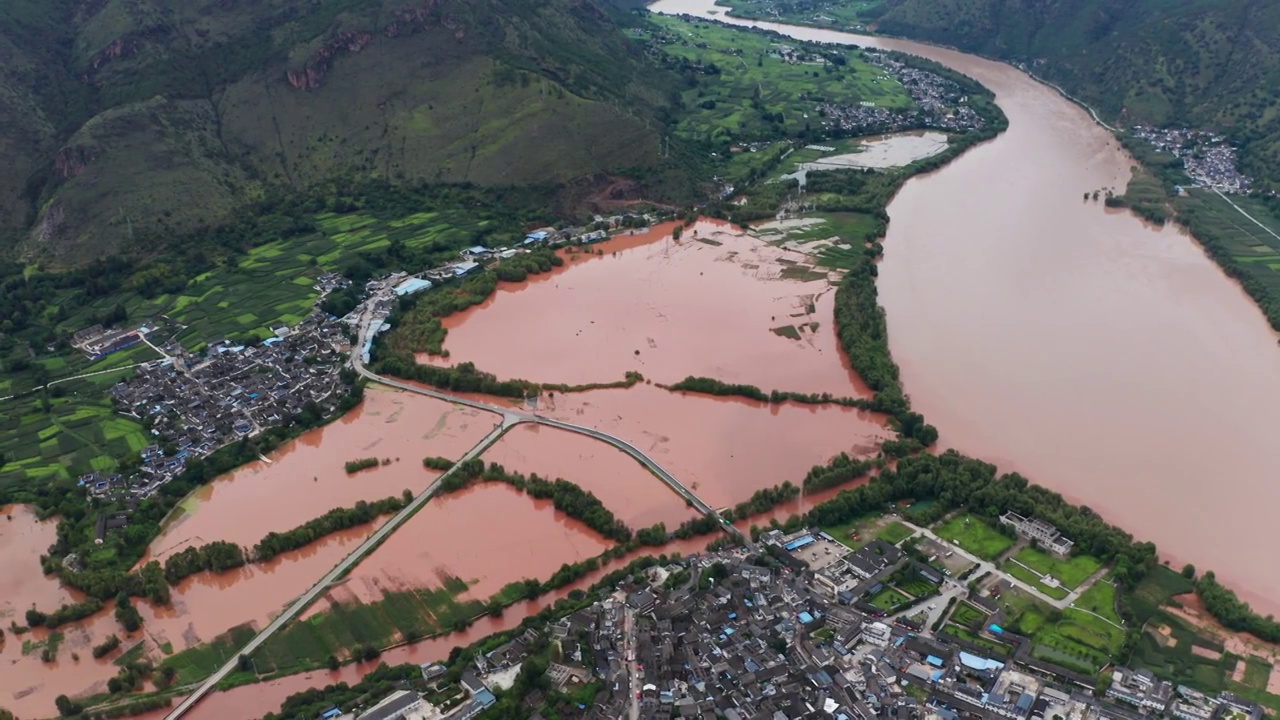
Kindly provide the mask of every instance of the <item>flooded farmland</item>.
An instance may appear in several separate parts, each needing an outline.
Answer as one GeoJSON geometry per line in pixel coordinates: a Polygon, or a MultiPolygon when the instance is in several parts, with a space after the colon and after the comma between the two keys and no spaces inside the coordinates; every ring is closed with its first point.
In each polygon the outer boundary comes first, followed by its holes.
{"type": "Polygon", "coordinates": [[[336,507],[350,507],[360,500],[372,501],[410,490],[416,494],[429,485],[440,473],[423,467],[422,459],[427,456],[460,457],[488,433],[499,420],[498,416],[426,397],[372,386],[359,407],[330,425],[308,433],[282,448],[266,461],[258,461],[212,481],[184,501],[176,518],[151,545],[157,559],[186,546],[220,540],[251,546],[267,533],[296,527],[336,507]],[[389,460],[390,464],[348,475],[343,467],[347,461],[367,457],[389,460]]]}
{"type": "MultiPolygon", "coordinates": [[[[183,509],[152,544],[151,558],[163,561],[167,553],[219,539],[251,546],[269,532],[292,528],[337,507],[423,489],[440,473],[422,467],[423,456],[459,457],[491,430],[497,416],[420,396],[370,387],[361,406],[336,422],[306,434],[266,458],[213,481],[183,503],[183,509]],[[372,456],[392,459],[393,463],[348,476],[343,466],[347,460],[372,456]]],[[[303,549],[219,575],[202,573],[189,577],[172,589],[172,607],[155,608],[142,601],[136,603],[145,623],[139,637],[155,660],[163,659],[162,647],[178,652],[211,639],[245,622],[264,624],[369,535],[378,523],[334,534],[303,549]]],[[[109,660],[93,661],[89,650],[114,632],[126,640],[109,607],[91,619],[61,627],[57,662],[43,664],[40,651],[51,633],[40,629],[18,639],[10,633],[0,655],[0,705],[24,717],[53,715],[53,698],[60,694],[79,695],[105,690],[105,682],[119,670],[109,660]]],[[[0,620],[23,622],[23,612],[34,604],[46,612],[77,597],[40,573],[39,557],[55,539],[56,522],[36,523],[30,509],[13,505],[5,511],[14,519],[0,522],[0,563],[7,579],[0,620]]]]}
{"type": "Polygon", "coordinates": [[[624,438],[647,454],[709,504],[722,508],[744,500],[757,490],[790,481],[798,484],[813,465],[824,463],[842,451],[858,457],[876,455],[880,443],[892,435],[877,415],[842,406],[787,403],[774,405],[737,398],[672,393],[646,384],[627,389],[613,389],[558,395],[540,410],[557,419],[597,429],[624,438]]]}
{"type": "Polygon", "coordinates": [[[1280,359],[1275,334],[1242,289],[1214,264],[1192,238],[1174,228],[1152,229],[1130,213],[1082,202],[1082,193],[1126,186],[1132,162],[1109,132],[1095,124],[1085,111],[1012,66],[920,43],[734,19],[708,0],[661,0],[651,9],[761,27],[801,39],[900,50],[939,61],[989,87],[1009,119],[1008,131],[935,172],[910,180],[887,209],[891,217],[878,283],[889,326],[891,347],[913,406],[939,428],[942,443],[1017,471],[1091,508],[1141,539],[1154,541],[1170,561],[1210,569],[1264,614],[1280,610],[1280,566],[1272,561],[1271,509],[1280,503],[1280,459],[1268,430],[1280,424],[1280,404],[1261,400],[1280,396],[1280,359]],[[1238,531],[1220,532],[1223,517],[1238,531]]]}
{"type": "Polygon", "coordinates": [[[697,517],[697,513],[687,505],[665,484],[632,458],[615,448],[592,438],[547,427],[527,424],[515,427],[484,454],[483,459],[525,474],[534,473],[549,479],[563,478],[593,493],[618,517],[635,530],[661,522],[671,529],[690,519],[697,517]]]}
{"type": "MultiPolygon", "coordinates": [[[[598,555],[613,544],[577,521],[555,511],[550,500],[536,500],[502,482],[484,482],[432,500],[355,569],[334,596],[335,601],[353,597],[364,602],[379,600],[386,591],[442,586],[446,577],[457,577],[469,585],[463,599],[485,600],[511,582],[528,578],[545,580],[562,565],[598,555]]],[[[524,472],[523,468],[508,466],[507,470],[524,472]]]]}
{"type": "MultiPolygon", "coordinates": [[[[586,253],[565,253],[566,266],[522,283],[503,283],[490,301],[443,320],[448,332],[445,344],[452,362],[470,361],[502,378],[518,377],[537,382],[577,384],[616,382],[633,370],[656,382],[672,384],[692,375],[754,385],[763,389],[851,396],[869,394],[845,362],[838,347],[832,313],[835,289],[825,271],[812,269],[812,259],[800,252],[778,248],[722,223],[703,220],[683,229],[680,240],[672,239],[673,223],[591,245],[586,253]]],[[[423,355],[422,362],[443,362],[423,355]]]]}

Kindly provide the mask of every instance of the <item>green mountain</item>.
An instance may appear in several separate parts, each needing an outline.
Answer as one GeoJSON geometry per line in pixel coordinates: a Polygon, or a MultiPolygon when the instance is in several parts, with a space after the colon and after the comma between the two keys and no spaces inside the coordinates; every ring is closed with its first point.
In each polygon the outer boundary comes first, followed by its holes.
{"type": "Polygon", "coordinates": [[[1120,123],[1183,124],[1225,132],[1242,146],[1243,170],[1280,188],[1280,49],[1280,4],[1271,0],[886,0],[888,8],[878,23],[879,31],[955,46],[965,50],[1030,63],[1035,72],[1057,83],[1120,123]]]}
{"type": "Polygon", "coordinates": [[[666,78],[618,28],[624,9],[588,0],[9,0],[0,4],[0,153],[10,169],[0,177],[0,252],[14,249],[60,264],[72,264],[229,219],[243,204],[281,187],[296,188],[338,176],[371,176],[406,182],[469,182],[488,185],[559,184],[585,176],[656,165],[669,99],[666,78]]]}

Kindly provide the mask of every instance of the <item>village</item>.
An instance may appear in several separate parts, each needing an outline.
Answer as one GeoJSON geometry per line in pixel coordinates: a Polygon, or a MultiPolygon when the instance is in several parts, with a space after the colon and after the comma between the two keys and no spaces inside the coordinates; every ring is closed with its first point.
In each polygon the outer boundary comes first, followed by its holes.
{"type": "MultiPolygon", "coordinates": [[[[594,688],[594,699],[568,715],[583,720],[702,718],[831,718],[835,720],[998,718],[1017,720],[1141,720],[1145,718],[1260,720],[1262,708],[1227,691],[1214,696],[1157,679],[1149,670],[1112,665],[1102,671],[1107,683],[1036,658],[1026,651],[1030,641],[1001,627],[1004,619],[996,599],[1017,580],[996,572],[982,574],[966,584],[934,572],[935,588],[889,610],[875,603],[887,582],[929,567],[891,543],[876,539],[855,551],[815,527],[788,534],[773,529],[761,537],[762,553],[740,548],[677,560],[630,576],[599,602],[524,634],[470,660],[457,685],[448,685],[443,664],[422,665],[423,679],[439,684],[426,695],[404,689],[361,713],[335,708],[326,717],[353,720],[450,717],[469,720],[510,689],[524,661],[545,661],[550,691],[574,697],[594,688]],[[999,653],[983,637],[995,638],[1012,652],[999,653]],[[450,698],[444,707],[433,705],[429,697],[450,698]],[[969,639],[960,635],[962,625],[975,633],[969,639]]],[[[1071,552],[1071,542],[1046,522],[1009,513],[1002,520],[1024,541],[1056,556],[1071,552]]],[[[534,711],[548,699],[537,689],[521,698],[524,706],[534,711]]],[[[937,549],[951,557],[965,550],[937,539],[937,549]]]]}
{"type": "Polygon", "coordinates": [[[984,125],[983,119],[968,103],[968,99],[958,85],[935,73],[907,66],[884,53],[866,52],[865,57],[871,64],[884,70],[886,78],[892,77],[902,84],[918,108],[910,111],[892,110],[869,103],[852,104],[822,103],[818,106],[818,113],[825,118],[829,127],[853,135],[895,132],[912,129],[931,128],[958,132],[979,129],[984,125]]]}
{"type": "Polygon", "coordinates": [[[1251,179],[1238,170],[1238,153],[1226,137],[1220,134],[1183,128],[1166,129],[1139,125],[1132,128],[1133,135],[1150,143],[1157,151],[1169,153],[1182,160],[1186,173],[1196,185],[1229,194],[1248,194],[1252,185],[1251,179]]]}
{"type": "MultiPolygon", "coordinates": [[[[225,338],[212,341],[195,353],[170,340],[155,340],[171,329],[165,317],[129,328],[86,328],[74,337],[75,347],[95,360],[144,342],[156,349],[164,358],[138,366],[134,375],[110,388],[117,412],[146,422],[156,442],[140,450],[140,465],[125,473],[90,472],[77,480],[93,496],[136,504],[182,473],[190,462],[308,412],[316,418],[331,417],[352,388],[341,374],[350,356],[354,327],[368,311],[376,318],[362,351],[365,362],[373,339],[401,297],[480,271],[484,266],[541,247],[588,245],[631,227],[645,227],[661,218],[657,215],[596,216],[590,225],[558,229],[549,227],[531,232],[516,247],[504,248],[474,246],[461,251],[458,260],[416,273],[396,272],[367,282],[362,305],[341,319],[316,309],[298,325],[272,328],[273,337],[257,342],[225,338]]],[[[332,292],[350,286],[350,282],[338,273],[326,272],[316,277],[317,307],[332,292]]],[[[112,516],[98,534],[123,525],[126,519],[112,516]]]]}

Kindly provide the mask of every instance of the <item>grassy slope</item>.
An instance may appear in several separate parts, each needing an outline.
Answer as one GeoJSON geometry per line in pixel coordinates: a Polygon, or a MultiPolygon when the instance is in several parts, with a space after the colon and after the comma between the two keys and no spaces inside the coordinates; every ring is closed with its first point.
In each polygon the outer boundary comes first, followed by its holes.
{"type": "Polygon", "coordinates": [[[655,72],[614,23],[626,15],[588,2],[511,0],[319,0],[304,4],[280,0],[240,3],[205,0],[179,4],[148,0],[102,0],[86,3],[19,1],[0,11],[0,51],[11,51],[0,71],[0,154],[14,169],[0,181],[0,252],[28,236],[28,247],[59,263],[76,263],[103,251],[127,249],[129,237],[149,231],[167,235],[228,218],[240,202],[256,197],[269,182],[299,186],[340,174],[375,175],[406,181],[468,181],[486,184],[549,184],[601,172],[653,166],[658,160],[657,139],[668,97],[665,73],[655,72]],[[367,42],[356,51],[344,46],[326,63],[316,55],[342,33],[368,33],[367,42]],[[285,74],[318,67],[320,80],[307,91],[291,88],[285,74]],[[85,160],[80,174],[54,171],[58,151],[85,160]],[[422,11],[426,21],[404,20],[406,10],[422,11]],[[38,97],[31,87],[50,88],[38,97]]]}
{"type": "Polygon", "coordinates": [[[1276,183],[1280,179],[1280,99],[1273,91],[1280,79],[1280,5],[1264,0],[1087,0],[1066,3],[1049,0],[896,0],[878,26],[882,31],[914,37],[1016,60],[1045,60],[1036,71],[1061,84],[1106,114],[1128,123],[1184,123],[1227,130],[1245,147],[1245,171],[1276,183]]]}

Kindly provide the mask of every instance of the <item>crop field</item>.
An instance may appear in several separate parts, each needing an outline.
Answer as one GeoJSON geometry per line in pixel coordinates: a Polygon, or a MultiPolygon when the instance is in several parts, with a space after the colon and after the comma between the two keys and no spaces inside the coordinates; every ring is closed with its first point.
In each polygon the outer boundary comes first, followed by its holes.
{"type": "Polygon", "coordinates": [[[1129,601],[1138,620],[1144,622],[1154,615],[1175,596],[1194,591],[1194,583],[1171,569],[1161,565],[1152,569],[1129,595],[1129,601]]]}
{"type": "Polygon", "coordinates": [[[362,645],[383,648],[405,640],[423,637],[461,626],[484,611],[483,604],[477,601],[462,601],[457,598],[468,588],[465,582],[451,578],[444,588],[389,592],[379,601],[371,603],[332,603],[326,611],[293,623],[264,644],[255,656],[261,672],[299,670],[322,664],[329,655],[343,658],[362,645]]]}
{"type": "Polygon", "coordinates": [[[160,665],[172,667],[177,671],[177,684],[182,685],[198,681],[210,675],[227,662],[236,656],[237,651],[252,639],[257,633],[250,625],[245,624],[234,628],[211,641],[183,651],[166,658],[160,665]]]}
{"type": "Polygon", "coordinates": [[[115,414],[108,401],[71,396],[49,398],[47,412],[42,397],[25,396],[2,402],[0,416],[0,453],[6,460],[0,471],[0,485],[19,484],[34,478],[72,478],[87,472],[111,470],[116,466],[115,458],[124,457],[145,447],[150,442],[141,424],[131,419],[115,414]]]}
{"type": "Polygon", "coordinates": [[[954,543],[959,547],[976,556],[990,560],[996,558],[1014,544],[1013,539],[999,532],[981,519],[967,513],[953,517],[934,529],[937,535],[954,543]]]}
{"type": "Polygon", "coordinates": [[[795,49],[800,43],[785,44],[774,38],[741,29],[665,16],[652,16],[651,21],[676,41],[662,45],[663,50],[678,59],[677,68],[688,67],[697,85],[685,91],[685,105],[692,110],[677,129],[685,136],[725,143],[776,139],[780,134],[794,136],[808,126],[817,131],[821,119],[813,116],[813,105],[823,100],[841,104],[872,102],[883,108],[910,108],[913,102],[900,83],[861,58],[858,50],[822,48],[831,61],[813,57],[793,61],[783,57],[788,47],[795,49]],[[704,72],[693,69],[700,64],[704,72]]]}
{"type": "MultiPolygon", "coordinates": [[[[482,215],[454,211],[423,212],[388,221],[364,213],[318,215],[314,218],[318,233],[276,241],[250,249],[237,264],[196,276],[180,293],[148,299],[137,293],[120,293],[83,308],[63,325],[76,329],[90,325],[92,315],[120,303],[133,323],[168,315],[173,324],[151,336],[158,345],[174,337],[190,350],[222,338],[269,337],[274,327],[296,324],[308,314],[316,299],[315,278],[324,271],[340,269],[355,258],[386,250],[394,243],[409,249],[423,250],[442,260],[481,237],[492,223],[482,215]]],[[[28,392],[43,382],[114,369],[120,370],[53,386],[47,407],[40,396],[24,395],[0,401],[0,487],[53,478],[71,478],[95,470],[112,470],[118,460],[150,444],[139,422],[114,414],[104,391],[130,374],[129,365],[159,359],[159,355],[145,344],[139,344],[94,362],[73,350],[39,360],[39,368],[9,375],[0,380],[0,397],[28,392]]],[[[512,238],[484,238],[495,243],[512,238]]]]}
{"type": "Polygon", "coordinates": [[[1027,547],[1017,553],[1013,559],[1042,574],[1054,577],[1065,587],[1075,589],[1102,567],[1102,562],[1088,555],[1076,555],[1063,559],[1033,547],[1027,547]]]}
{"type": "Polygon", "coordinates": [[[1241,266],[1246,275],[1261,283],[1273,305],[1280,303],[1280,237],[1280,220],[1259,201],[1233,195],[1231,200],[1260,222],[1266,229],[1250,221],[1223,199],[1211,192],[1195,189],[1188,196],[1176,198],[1175,206],[1187,219],[1196,237],[1210,244],[1216,243],[1241,266]]]}

